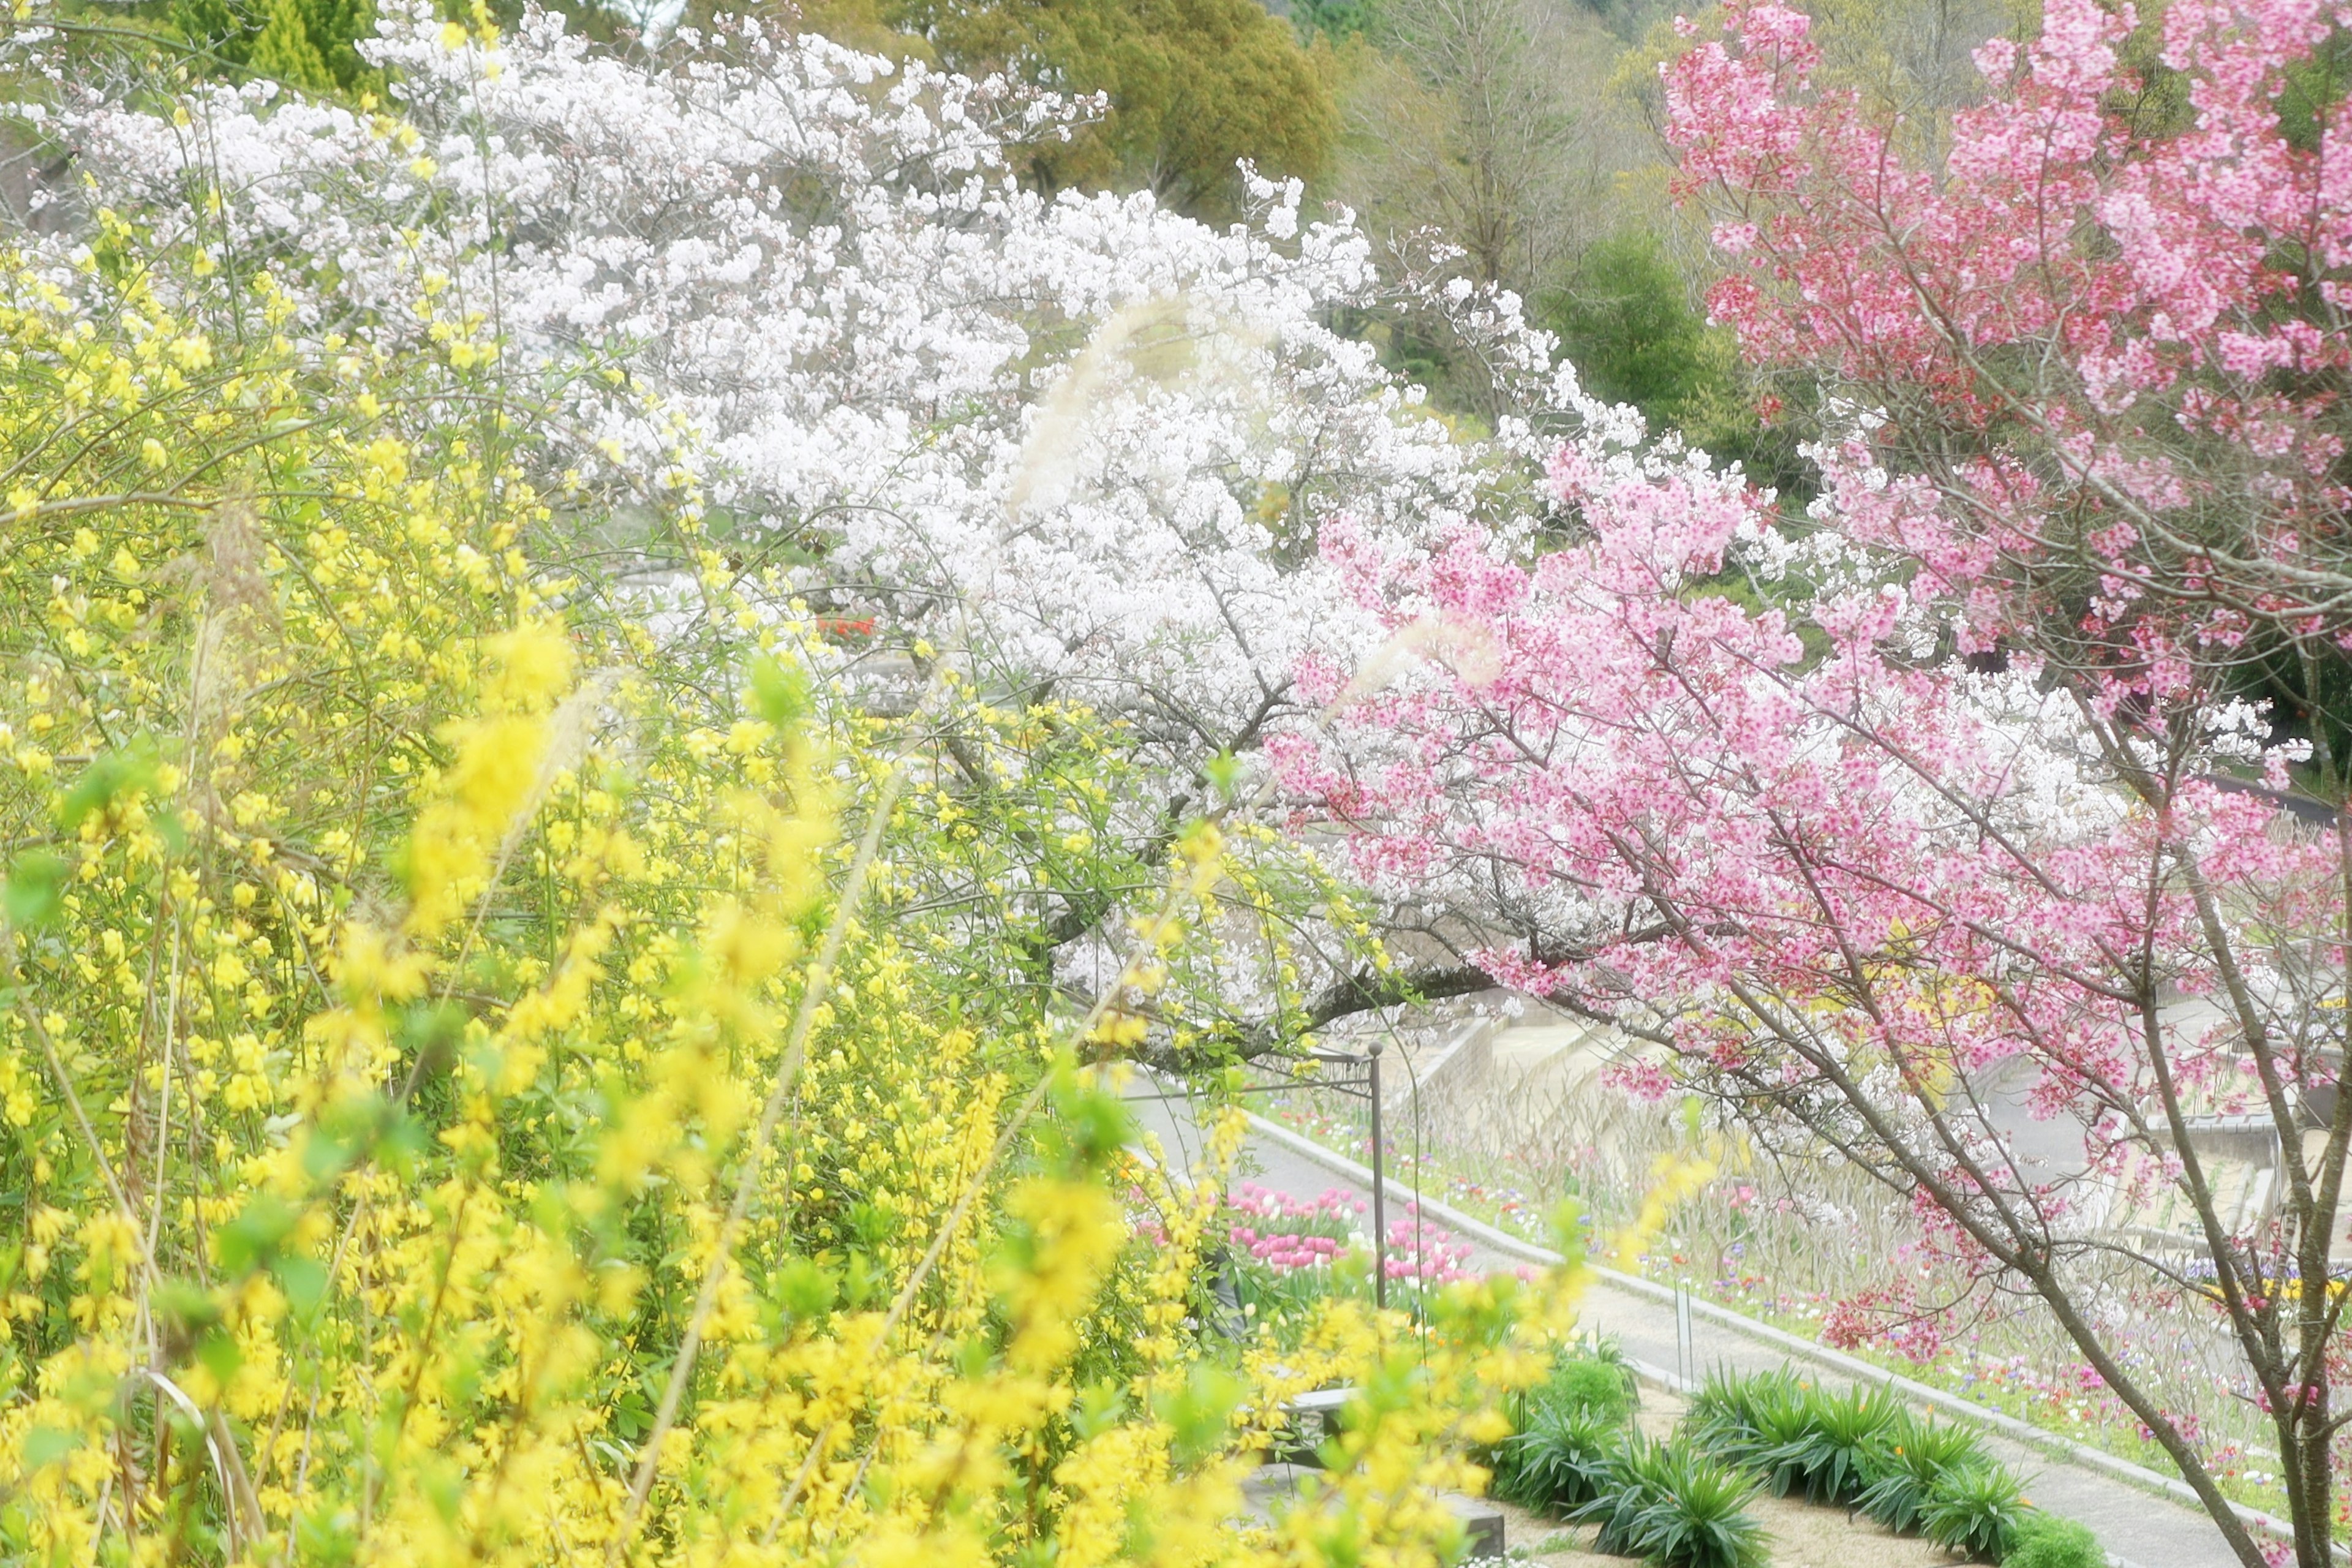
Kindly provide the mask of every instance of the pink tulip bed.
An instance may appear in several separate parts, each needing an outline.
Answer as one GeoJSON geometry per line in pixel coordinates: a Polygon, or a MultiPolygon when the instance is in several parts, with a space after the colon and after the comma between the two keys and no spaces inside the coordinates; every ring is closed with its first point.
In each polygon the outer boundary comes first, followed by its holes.
{"type": "MultiPolygon", "coordinates": [[[[1229,1195],[1227,1239],[1235,1289],[1245,1315],[1265,1322],[1279,1320],[1333,1292],[1370,1294],[1372,1257],[1369,1198],[1336,1185],[1312,1199],[1299,1199],[1244,1182],[1229,1195]]],[[[1381,1252],[1391,1303],[1417,1310],[1423,1293],[1470,1277],[1465,1268],[1472,1248],[1407,1204],[1402,1215],[1389,1221],[1381,1252]]]]}

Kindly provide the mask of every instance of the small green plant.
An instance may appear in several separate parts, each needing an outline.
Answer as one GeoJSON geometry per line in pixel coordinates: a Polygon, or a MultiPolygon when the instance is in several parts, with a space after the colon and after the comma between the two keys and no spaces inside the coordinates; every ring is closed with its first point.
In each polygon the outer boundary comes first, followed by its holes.
{"type": "Polygon", "coordinates": [[[1510,1394],[1504,1405],[1515,1429],[1526,1429],[1538,1408],[1546,1405],[1600,1410],[1620,1422],[1628,1422],[1639,1405],[1638,1383],[1633,1368],[1613,1341],[1596,1336],[1559,1352],[1545,1383],[1510,1394]]]}
{"type": "Polygon", "coordinates": [[[1771,1479],[1776,1494],[1800,1491],[1807,1500],[1828,1505],[1853,1502],[1871,1483],[1871,1461],[1883,1436],[1895,1425],[1901,1411],[1884,1389],[1856,1389],[1839,1393],[1808,1390],[1797,1403],[1788,1425],[1797,1426],[1759,1455],[1758,1467],[1771,1479]]]}
{"type": "Polygon", "coordinates": [[[1550,1405],[1595,1412],[1621,1424],[1630,1420],[1636,1407],[1636,1392],[1622,1364],[1589,1354],[1578,1354],[1563,1358],[1556,1363],[1549,1380],[1530,1394],[1529,1406],[1550,1405]]]}
{"type": "Polygon", "coordinates": [[[2019,1479],[2003,1465],[1988,1463],[1948,1470],[1936,1480],[1919,1509],[1920,1532],[1937,1544],[1986,1562],[2002,1562],[2018,1522],[2026,1510],[2019,1479]]]}
{"type": "Polygon", "coordinates": [[[1992,1464],[1978,1436],[1966,1428],[1918,1419],[1906,1412],[1899,1412],[1894,1422],[1879,1434],[1867,1458],[1869,1479],[1853,1503],[1860,1513],[1890,1530],[1908,1533],[1919,1531],[1921,1511],[1937,1482],[1948,1473],[1992,1464]]]}
{"type": "Polygon", "coordinates": [[[1751,1446],[1761,1428],[1766,1405],[1784,1405],[1801,1394],[1795,1376],[1785,1371],[1741,1376],[1718,1370],[1708,1377],[1691,1397],[1679,1429],[1700,1446],[1723,1456],[1731,1448],[1751,1446]]]}
{"type": "Polygon", "coordinates": [[[1719,1369],[1709,1375],[1689,1399],[1679,1430],[1711,1447],[1720,1439],[1754,1429],[1754,1405],[1766,1385],[1779,1383],[1794,1384],[1794,1378],[1785,1372],[1741,1376],[1719,1369]]]}
{"type": "Polygon", "coordinates": [[[1813,1432],[1814,1417],[1808,1387],[1786,1370],[1741,1377],[1716,1374],[1696,1394],[1682,1426],[1691,1442],[1725,1462],[1757,1473],[1776,1495],[1785,1495],[1800,1477],[1796,1463],[1813,1432]]]}
{"type": "Polygon", "coordinates": [[[1539,1512],[1564,1513],[1584,1505],[1615,1484],[1624,1440],[1622,1421],[1602,1410],[1558,1403],[1538,1404],[1525,1429],[1504,1441],[1496,1452],[1494,1492],[1507,1500],[1539,1512]]]}
{"type": "Polygon", "coordinates": [[[1745,1508],[1753,1492],[1752,1483],[1734,1468],[1682,1443],[1635,1441],[1622,1451],[1609,1486],[1571,1514],[1580,1521],[1599,1523],[1597,1549],[1605,1553],[1639,1557],[1659,1568],[1764,1568],[1767,1543],[1761,1526],[1745,1508]]]}
{"type": "Polygon", "coordinates": [[[1597,1493],[1570,1514],[1576,1522],[1598,1524],[1595,1549],[1604,1554],[1638,1555],[1642,1513],[1656,1500],[1657,1489],[1663,1482],[1664,1454],[1667,1445],[1637,1438],[1620,1453],[1615,1472],[1597,1493]]]}
{"type": "Polygon", "coordinates": [[[2015,1521],[2006,1552],[2001,1559],[2002,1568],[2106,1568],[2107,1557],[2093,1531],[2083,1523],[2027,1508],[2015,1521]]]}

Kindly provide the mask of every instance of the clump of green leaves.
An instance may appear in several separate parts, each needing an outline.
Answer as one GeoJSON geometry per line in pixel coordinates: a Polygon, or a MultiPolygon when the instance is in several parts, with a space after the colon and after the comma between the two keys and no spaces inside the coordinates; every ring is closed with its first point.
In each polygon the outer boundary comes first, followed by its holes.
{"type": "Polygon", "coordinates": [[[1505,1500],[1544,1514],[1565,1514],[1587,1505],[1617,1483],[1625,1435],[1622,1421],[1601,1409],[1546,1403],[1536,1407],[1524,1429],[1507,1439],[1496,1451],[1494,1491],[1505,1500]]]}
{"type": "Polygon", "coordinates": [[[1719,1373],[1708,1380],[1694,1397],[1682,1428],[1689,1441],[1722,1460],[1762,1476],[1777,1495],[1785,1495],[1798,1478],[1792,1464],[1812,1440],[1818,1412],[1809,1397],[1811,1391],[1792,1373],[1786,1370],[1742,1377],[1719,1373]]]}
{"type": "Polygon", "coordinates": [[[1621,1425],[1631,1418],[1636,1407],[1636,1392],[1622,1365],[1591,1355],[1575,1355],[1558,1362],[1549,1381],[1535,1392],[1534,1397],[1544,1404],[1591,1412],[1621,1425]]]}
{"type": "Polygon", "coordinates": [[[1872,1480],[1872,1462],[1883,1435],[1895,1424],[1899,1411],[1884,1389],[1857,1389],[1837,1392],[1805,1390],[1799,1406],[1804,1418],[1802,1429],[1783,1440],[1765,1457],[1765,1469],[1780,1495],[1796,1490],[1811,1502],[1843,1505],[1855,1500],[1872,1480]]]}
{"type": "Polygon", "coordinates": [[[1536,1411],[1545,1406],[1595,1412],[1620,1425],[1629,1421],[1639,1405],[1637,1384],[1631,1367],[1612,1341],[1596,1338],[1576,1346],[1557,1357],[1546,1380],[1518,1397],[1514,1424],[1524,1427],[1536,1411]]]}
{"type": "Polygon", "coordinates": [[[2017,1476],[1991,1459],[1974,1433],[1915,1418],[1881,1389],[1821,1390],[1785,1371],[1745,1377],[1717,1374],[1696,1394],[1683,1428],[1687,1439],[1723,1462],[1751,1472],[1777,1495],[1796,1494],[1819,1504],[1847,1504],[1891,1530],[1919,1532],[1948,1548],[1998,1562],[2024,1508],[2017,1476]]]}
{"type": "Polygon", "coordinates": [[[1856,1510],[1874,1521],[1899,1532],[1915,1532],[1920,1529],[1921,1511],[1938,1481],[1948,1473],[1993,1464],[1977,1435],[1966,1428],[1918,1419],[1905,1411],[1879,1436],[1869,1459],[1871,1479],[1855,1501],[1856,1510]]]}
{"type": "Polygon", "coordinates": [[[1660,1568],[1761,1568],[1767,1560],[1765,1532],[1745,1506],[1753,1495],[1753,1484],[1735,1468],[1683,1443],[1636,1442],[1623,1449],[1602,1489],[1570,1517],[1600,1525],[1596,1546],[1601,1552],[1639,1557],[1660,1568]]]}
{"type": "Polygon", "coordinates": [[[1590,1501],[1610,1480],[1639,1398],[1630,1369],[1612,1342],[1596,1340],[1558,1357],[1546,1382],[1514,1397],[1509,1407],[1517,1431],[1491,1455],[1496,1495],[1538,1511],[1564,1512],[1590,1501]]]}
{"type": "Polygon", "coordinates": [[[1946,1471],[1930,1489],[1919,1510],[1921,1532],[1937,1544],[1985,1562],[2003,1563],[2014,1532],[2026,1511],[2021,1479],[2005,1467],[1990,1462],[1946,1471]]]}

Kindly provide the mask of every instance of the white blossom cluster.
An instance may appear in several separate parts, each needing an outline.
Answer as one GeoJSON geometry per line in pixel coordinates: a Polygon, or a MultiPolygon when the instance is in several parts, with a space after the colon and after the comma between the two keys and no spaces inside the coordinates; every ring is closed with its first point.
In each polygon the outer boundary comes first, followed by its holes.
{"type": "MultiPolygon", "coordinates": [[[[164,107],[68,97],[55,122],[102,203],[204,247],[221,268],[268,268],[294,298],[294,330],[319,342],[338,332],[550,404],[562,460],[596,484],[656,475],[664,504],[707,508],[715,528],[797,563],[794,587],[845,613],[875,617],[886,640],[965,647],[988,678],[1128,715],[1181,767],[1254,735],[1281,708],[1293,664],[1349,615],[1317,564],[1316,528],[1337,513],[1402,547],[1532,501],[1540,438],[1525,417],[1486,440],[1465,435],[1334,322],[1386,289],[1350,219],[1304,220],[1299,185],[1252,178],[1254,221],[1220,230],[1162,209],[1149,195],[1039,195],[1016,178],[1019,142],[1063,134],[1087,106],[859,55],[812,36],[770,38],[750,26],[656,68],[594,50],[541,13],[493,44],[419,7],[389,15],[369,53],[394,80],[394,112],[374,115],[286,99],[266,85],[202,88],[164,107]]],[[[1509,296],[1437,300],[1500,374],[1575,397],[1509,296]]]]}

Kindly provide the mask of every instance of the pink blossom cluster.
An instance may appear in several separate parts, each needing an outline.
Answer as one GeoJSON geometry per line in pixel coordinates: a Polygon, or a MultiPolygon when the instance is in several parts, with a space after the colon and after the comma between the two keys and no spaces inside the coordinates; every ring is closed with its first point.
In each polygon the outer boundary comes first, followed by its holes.
{"type": "Polygon", "coordinates": [[[2275,625],[2340,642],[2347,631],[2328,600],[2347,560],[2339,529],[2347,426],[2331,380],[2352,363],[2340,269],[2352,256],[2352,203],[2342,175],[2348,128],[2333,110],[2317,110],[2307,134],[2284,111],[2346,24],[2340,8],[2305,0],[2204,0],[2167,5],[2148,26],[2134,5],[2053,0],[2030,45],[1996,37],[1976,53],[1986,100],[1955,115],[1940,165],[1908,153],[1903,131],[1849,89],[1824,86],[1811,19],[1776,0],[1742,0],[1720,37],[1701,38],[1666,69],[1667,135],[1680,153],[1679,191],[1711,209],[1727,270],[1709,302],[1759,361],[1827,375],[1856,409],[1878,411],[1823,451],[1841,532],[1903,553],[1928,590],[1965,601],[1962,646],[1986,649],[2036,617],[2077,615],[2111,682],[2130,692],[2179,692],[2203,652],[2275,625]],[[2187,112],[2171,122],[2133,109],[2168,73],[2187,112]],[[2062,562],[2100,575],[2080,601],[2053,595],[2047,568],[2062,562]],[[2217,506],[2239,510],[2240,523],[2220,541],[2200,524],[2217,506]],[[2136,63],[2130,39],[2154,32],[2160,74],[2136,63]]]}
{"type": "Polygon", "coordinates": [[[1417,1204],[1407,1203],[1407,1216],[1391,1224],[1386,1234],[1384,1271],[1390,1279],[1410,1281],[1424,1287],[1440,1286],[1473,1278],[1465,1267],[1473,1249],[1438,1225],[1422,1216],[1417,1204]]]}
{"type": "Polygon", "coordinates": [[[1328,1267],[1347,1251],[1345,1243],[1321,1236],[1275,1233],[1261,1236],[1249,1226],[1234,1226],[1228,1235],[1234,1244],[1245,1247],[1251,1257],[1281,1271],[1328,1267]]]}
{"type": "Polygon", "coordinates": [[[1866,1290],[1832,1302],[1822,1316],[1821,1336],[1822,1342],[1842,1350],[1883,1347],[1921,1365],[1935,1361],[1945,1352],[1946,1339],[1937,1314],[1922,1309],[1906,1279],[1891,1286],[1866,1290]]]}
{"type": "MultiPolygon", "coordinates": [[[[1830,1147],[1910,1200],[1931,1252],[1962,1278],[2073,1301],[2079,1348],[2106,1353],[2119,1332],[2092,1324],[2116,1260],[2138,1257],[2143,1287],[2178,1278],[2172,1260],[2124,1223],[2147,1183],[2211,1209],[2212,1187],[2160,1129],[2216,1112],[2258,1118],[2286,1148],[2303,1145],[2300,1092],[2333,1090],[2343,1031],[2328,1016],[2346,961],[2338,843],[2283,818],[2279,800],[2313,749],[2245,693],[2252,653],[2291,649],[2310,681],[2338,678],[2352,635],[2352,491],[2345,466],[2352,304],[2352,120],[2333,104],[2300,129],[2282,110],[2352,18],[2310,0],[2182,0],[2164,9],[2159,52],[2181,112],[2147,116],[2131,6],[2052,0],[2036,42],[1985,49],[1986,100],[1954,118],[1943,157],[1821,78],[1810,19],[1776,0],[1735,0],[1719,37],[1692,37],[1664,77],[1683,196],[1714,207],[1729,272],[1710,300],[1757,363],[1798,370],[1819,395],[1821,493],[1804,513],[1678,447],[1592,425],[1556,455],[1549,475],[1566,543],[1541,554],[1470,525],[1425,548],[1397,550],[1343,518],[1322,531],[1324,560],[1390,637],[1373,658],[1324,649],[1297,666],[1299,688],[1328,709],[1269,746],[1299,823],[1343,846],[1357,876],[1405,905],[1481,889],[1488,916],[1476,960],[1495,980],[1617,1024],[1654,1048],[1620,1078],[1652,1095],[1701,1089],[1830,1147]]],[[[2195,1239],[2215,1257],[2234,1338],[2284,1423],[2319,1420],[2294,1360],[2261,1350],[2281,1310],[2272,1287],[2329,1215],[2281,1204],[2214,1215],[2195,1239]]],[[[1879,1301],[1833,1307],[1832,1331],[1862,1343],[1879,1301]]],[[[2150,1425],[2186,1452],[2180,1425],[2159,1413],[2150,1425]]]]}
{"type": "Polygon", "coordinates": [[[1311,1199],[1296,1198],[1253,1183],[1244,1183],[1228,1197],[1228,1207],[1237,1221],[1228,1230],[1229,1240],[1254,1258],[1281,1272],[1327,1268],[1346,1253],[1366,1202],[1339,1187],[1331,1188],[1311,1199]]]}

